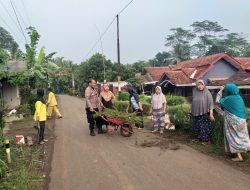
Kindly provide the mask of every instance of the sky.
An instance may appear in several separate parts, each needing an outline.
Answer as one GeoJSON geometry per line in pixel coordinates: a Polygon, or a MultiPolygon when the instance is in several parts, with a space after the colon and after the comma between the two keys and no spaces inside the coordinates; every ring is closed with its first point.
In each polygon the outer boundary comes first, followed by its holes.
{"type": "MultiPolygon", "coordinates": [[[[147,60],[153,58],[158,52],[167,50],[165,43],[165,37],[170,34],[169,28],[182,27],[188,29],[193,22],[206,20],[217,21],[219,24],[233,32],[243,33],[250,41],[250,26],[249,22],[250,14],[250,1],[246,0],[147,0],[134,0],[120,15],[120,42],[121,62],[125,64],[135,62],[139,60],[147,60]]],[[[116,15],[130,0],[12,0],[17,10],[18,17],[23,28],[31,25],[35,27],[41,36],[39,43],[39,47],[46,47],[46,53],[57,52],[57,56],[79,63],[91,57],[94,53],[98,52],[102,53],[101,43],[98,44],[89,55],[88,53],[99,38],[99,34],[98,29],[102,33],[112,21],[116,15]]],[[[25,40],[17,26],[15,16],[10,4],[10,0],[0,0],[0,25],[7,29],[13,36],[19,44],[22,50],[24,48],[25,40]],[[7,9],[10,15],[5,11],[4,7],[7,9]]],[[[117,62],[117,45],[116,20],[111,26],[107,32],[102,38],[103,52],[107,59],[117,62]]]]}

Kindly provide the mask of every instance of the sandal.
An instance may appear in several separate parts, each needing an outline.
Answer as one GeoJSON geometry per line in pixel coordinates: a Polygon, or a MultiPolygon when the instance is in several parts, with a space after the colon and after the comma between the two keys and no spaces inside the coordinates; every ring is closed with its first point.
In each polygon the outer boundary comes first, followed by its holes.
{"type": "Polygon", "coordinates": [[[202,145],[206,146],[211,144],[211,142],[201,142],[202,145]]]}
{"type": "Polygon", "coordinates": [[[235,158],[230,159],[235,162],[243,162],[243,159],[241,159],[237,157],[235,158]]]}
{"type": "Polygon", "coordinates": [[[200,141],[197,139],[192,139],[191,142],[195,143],[199,143],[200,141]]]}
{"type": "Polygon", "coordinates": [[[154,130],[150,132],[154,133],[157,133],[158,131],[158,129],[154,129],[154,130]]]}

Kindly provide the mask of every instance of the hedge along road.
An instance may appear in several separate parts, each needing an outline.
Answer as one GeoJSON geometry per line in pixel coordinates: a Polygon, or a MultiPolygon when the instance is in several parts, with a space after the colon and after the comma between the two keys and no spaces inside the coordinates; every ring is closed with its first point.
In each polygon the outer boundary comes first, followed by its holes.
{"type": "Polygon", "coordinates": [[[94,137],[89,136],[88,126],[84,109],[84,100],[79,98],[62,95],[59,98],[59,106],[64,118],[60,120],[56,120],[55,133],[56,138],[54,146],[54,151],[52,159],[52,169],[50,175],[49,189],[54,190],[133,190],[164,190],[168,189],[181,190],[198,190],[202,189],[209,190],[218,190],[222,189],[233,190],[235,189],[248,190],[250,186],[250,176],[247,175],[222,162],[198,152],[184,145],[177,150],[162,150],[158,147],[144,148],[140,147],[140,143],[148,139],[152,139],[156,137],[147,130],[137,131],[129,138],[122,137],[119,133],[112,135],[98,135],[94,137]]]}

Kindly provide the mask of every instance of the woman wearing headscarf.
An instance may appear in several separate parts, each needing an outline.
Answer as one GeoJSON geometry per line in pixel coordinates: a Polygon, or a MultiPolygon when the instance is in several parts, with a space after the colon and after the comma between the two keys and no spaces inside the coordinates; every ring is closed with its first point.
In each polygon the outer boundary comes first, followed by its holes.
{"type": "Polygon", "coordinates": [[[46,113],[46,102],[44,98],[44,89],[39,89],[41,88],[37,89],[37,95],[35,99],[35,110],[34,119],[37,123],[39,126],[39,135],[38,140],[41,145],[48,141],[49,140],[44,139],[44,137],[45,123],[47,118],[46,113]]]}
{"type": "Polygon", "coordinates": [[[224,111],[224,118],[225,116],[224,125],[224,130],[225,150],[226,152],[235,153],[237,154],[237,157],[232,159],[234,161],[243,161],[242,154],[240,153],[245,152],[250,150],[250,142],[246,119],[248,118],[248,115],[246,109],[245,104],[242,98],[239,94],[239,88],[233,83],[229,83],[224,87],[223,85],[217,95],[216,102],[221,104],[222,108],[224,111]],[[223,89],[226,94],[226,97],[222,98],[223,89]]]}
{"type": "Polygon", "coordinates": [[[110,91],[109,86],[106,82],[103,86],[103,88],[102,93],[101,91],[99,98],[100,96],[100,101],[101,101],[105,109],[106,108],[111,108],[109,109],[113,108],[113,102],[115,99],[115,98],[114,94],[110,91]]]}
{"type": "Polygon", "coordinates": [[[130,87],[128,87],[128,93],[130,94],[128,107],[127,107],[126,111],[128,112],[129,108],[131,107],[133,110],[133,112],[136,112],[138,116],[142,117],[141,118],[142,125],[136,125],[136,127],[138,127],[140,129],[144,128],[143,121],[143,110],[142,105],[140,101],[139,96],[134,88],[130,87]]]}
{"type": "Polygon", "coordinates": [[[160,132],[162,135],[164,131],[165,121],[165,115],[167,106],[166,103],[166,99],[164,95],[160,86],[157,86],[155,89],[155,93],[152,98],[151,103],[151,110],[153,123],[154,131],[153,129],[152,133],[155,133],[159,131],[159,127],[160,128],[160,132]]]}
{"type": "Polygon", "coordinates": [[[199,80],[196,82],[196,86],[193,92],[193,97],[191,111],[193,117],[195,134],[196,134],[196,138],[195,140],[201,141],[202,144],[205,145],[210,143],[212,138],[212,130],[211,121],[214,121],[213,110],[214,106],[213,102],[213,98],[209,90],[207,89],[203,80],[199,80]]]}

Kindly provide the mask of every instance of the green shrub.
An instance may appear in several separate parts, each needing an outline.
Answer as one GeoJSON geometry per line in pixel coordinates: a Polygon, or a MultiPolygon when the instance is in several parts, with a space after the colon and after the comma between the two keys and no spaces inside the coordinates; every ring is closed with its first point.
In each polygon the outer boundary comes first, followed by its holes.
{"type": "Polygon", "coordinates": [[[5,148],[1,149],[0,154],[0,179],[3,178],[8,168],[6,163],[6,159],[7,160],[5,155],[7,154],[5,153],[4,149],[5,148]]]}
{"type": "Polygon", "coordinates": [[[146,115],[149,115],[151,110],[151,104],[143,103],[142,105],[143,109],[143,113],[146,115]]]}
{"type": "Polygon", "coordinates": [[[119,111],[123,112],[124,110],[125,112],[128,105],[128,101],[115,101],[114,108],[119,111]]]}
{"type": "Polygon", "coordinates": [[[170,106],[175,106],[179,105],[184,104],[187,102],[185,98],[186,97],[178,96],[170,95],[166,95],[167,105],[170,106]]]}
{"type": "Polygon", "coordinates": [[[29,104],[23,104],[25,105],[20,105],[17,111],[18,114],[22,114],[24,117],[32,115],[33,114],[32,110],[33,112],[34,103],[33,105],[29,104]]]}
{"type": "Polygon", "coordinates": [[[151,97],[149,96],[143,95],[139,95],[140,101],[142,104],[151,104],[151,97]]]}
{"type": "Polygon", "coordinates": [[[29,107],[31,115],[34,114],[35,110],[35,100],[36,94],[31,94],[28,104],[29,104],[29,107]]]}
{"type": "Polygon", "coordinates": [[[187,129],[192,130],[192,127],[190,119],[190,106],[187,104],[183,104],[181,105],[171,106],[168,108],[168,112],[171,122],[173,122],[177,128],[187,129]]]}
{"type": "Polygon", "coordinates": [[[4,112],[0,110],[0,129],[3,129],[4,127],[5,122],[4,119],[4,112]]]}
{"type": "MultiPolygon", "coordinates": [[[[122,93],[121,91],[120,100],[121,101],[128,101],[129,100],[129,96],[130,96],[128,92],[124,91],[122,93]]],[[[116,98],[118,101],[118,93],[116,93],[116,98]]]]}
{"type": "MultiPolygon", "coordinates": [[[[114,108],[119,111],[123,112],[123,111],[125,112],[129,102],[127,101],[115,101],[114,108]]],[[[144,112],[144,114],[148,115],[150,112],[151,105],[149,104],[145,104],[147,103],[143,104],[142,105],[144,112]]]]}
{"type": "Polygon", "coordinates": [[[215,121],[216,122],[212,123],[213,131],[213,142],[216,146],[221,147],[224,145],[224,135],[223,131],[224,125],[224,117],[216,113],[214,114],[215,116],[215,121]]]}

